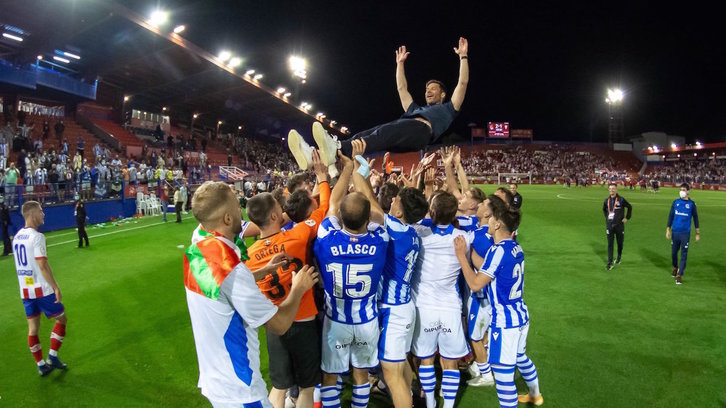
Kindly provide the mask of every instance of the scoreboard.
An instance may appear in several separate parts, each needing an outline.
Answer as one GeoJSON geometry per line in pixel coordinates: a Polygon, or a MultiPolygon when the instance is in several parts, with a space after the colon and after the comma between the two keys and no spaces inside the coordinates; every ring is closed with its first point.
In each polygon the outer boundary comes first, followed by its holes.
{"type": "Polygon", "coordinates": [[[510,135],[510,129],[509,122],[488,122],[488,138],[508,138],[510,135]]]}

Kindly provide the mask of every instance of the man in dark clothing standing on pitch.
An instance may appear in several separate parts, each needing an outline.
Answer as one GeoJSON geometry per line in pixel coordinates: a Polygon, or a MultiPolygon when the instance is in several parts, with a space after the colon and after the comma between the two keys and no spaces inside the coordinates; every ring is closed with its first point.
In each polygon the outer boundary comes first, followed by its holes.
{"type": "Polygon", "coordinates": [[[510,190],[513,194],[513,198],[511,203],[511,207],[518,209],[521,209],[522,203],[522,197],[518,192],[518,187],[517,183],[510,183],[510,190]]]}
{"type": "MultiPolygon", "coordinates": [[[[334,170],[338,149],[348,158],[352,152],[352,139],[363,139],[366,143],[366,153],[391,152],[410,152],[424,149],[427,145],[438,143],[442,135],[448,128],[460,110],[465,96],[469,78],[468,51],[468,40],[462,37],[454,51],[460,59],[459,79],[449,102],[443,102],[447,94],[444,84],[437,80],[427,81],[425,94],[426,106],[418,106],[409,93],[403,65],[409,54],[404,45],[396,51],[396,80],[398,92],[404,113],[399,119],[358,133],[348,140],[339,141],[330,136],[317,120],[313,125],[313,135],[320,152],[323,163],[328,166],[331,176],[338,172],[334,170]]],[[[288,143],[291,151],[301,169],[305,170],[311,162],[311,148],[295,130],[291,130],[288,137],[288,143]]]]}
{"type": "Polygon", "coordinates": [[[608,258],[607,269],[610,270],[613,268],[613,240],[617,238],[617,243],[618,249],[615,264],[620,264],[623,247],[624,235],[624,224],[631,218],[632,210],[632,206],[622,197],[617,194],[617,185],[614,183],[610,183],[608,189],[610,194],[603,204],[603,212],[606,219],[606,230],[608,241],[608,258]],[[624,213],[627,207],[627,214],[624,213]]]}
{"type": "Polygon", "coordinates": [[[75,214],[77,226],[79,241],[78,247],[82,248],[84,239],[86,247],[90,246],[89,245],[89,239],[85,228],[87,213],[86,215],[85,205],[82,200],[77,200],[76,202],[74,215],[75,214]]]}

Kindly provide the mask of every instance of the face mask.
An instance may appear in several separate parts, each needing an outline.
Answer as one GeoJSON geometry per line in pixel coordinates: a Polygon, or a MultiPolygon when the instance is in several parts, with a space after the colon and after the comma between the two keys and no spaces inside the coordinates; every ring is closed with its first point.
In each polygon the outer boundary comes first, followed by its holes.
{"type": "Polygon", "coordinates": [[[680,191],[680,197],[681,199],[685,199],[687,196],[687,192],[683,191],[680,191]]]}

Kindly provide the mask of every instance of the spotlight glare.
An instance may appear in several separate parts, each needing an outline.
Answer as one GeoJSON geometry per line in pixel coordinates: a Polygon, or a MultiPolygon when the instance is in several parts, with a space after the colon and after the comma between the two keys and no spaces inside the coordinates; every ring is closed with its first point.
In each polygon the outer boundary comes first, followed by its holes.
{"type": "Polygon", "coordinates": [[[218,56],[217,59],[222,62],[225,62],[231,58],[231,56],[232,56],[230,51],[224,50],[225,51],[221,51],[218,56]]]}
{"type": "Polygon", "coordinates": [[[69,52],[65,52],[64,50],[63,55],[64,55],[71,58],[78,60],[80,60],[81,57],[75,54],[69,52]]]}
{"type": "Polygon", "coordinates": [[[255,79],[253,80],[258,80],[263,78],[263,74],[256,74],[253,78],[255,79]]]}
{"type": "Polygon", "coordinates": [[[254,69],[250,69],[245,72],[245,75],[249,77],[250,76],[254,74],[255,72],[255,70],[254,69]]]}
{"type": "Polygon", "coordinates": [[[175,34],[179,34],[185,30],[186,29],[185,25],[180,25],[176,27],[175,27],[173,31],[175,34]]]}
{"type": "Polygon", "coordinates": [[[71,62],[67,59],[57,56],[53,56],[53,59],[57,61],[66,63],[70,63],[71,62]]]}
{"type": "Polygon", "coordinates": [[[672,149],[677,149],[677,147],[678,147],[676,143],[672,143],[671,146],[672,149]]]}
{"type": "Polygon", "coordinates": [[[277,93],[280,94],[284,94],[286,91],[287,90],[283,87],[279,87],[277,90],[277,93]]]}
{"type": "Polygon", "coordinates": [[[14,40],[20,42],[24,41],[23,40],[23,38],[21,37],[6,33],[2,33],[3,37],[14,40]]]}
{"type": "Polygon", "coordinates": [[[231,58],[228,64],[228,65],[230,68],[234,68],[240,65],[241,65],[242,60],[238,57],[235,57],[231,58]]]}
{"type": "Polygon", "coordinates": [[[287,98],[291,96],[291,92],[287,92],[282,95],[284,96],[282,97],[287,98]]]}
{"type": "Polygon", "coordinates": [[[43,56],[42,55],[38,55],[37,58],[38,60],[42,60],[43,58],[43,56]]]}
{"type": "Polygon", "coordinates": [[[151,15],[150,19],[148,21],[149,24],[153,26],[158,27],[166,23],[168,19],[168,12],[161,10],[155,10],[151,15]]]}

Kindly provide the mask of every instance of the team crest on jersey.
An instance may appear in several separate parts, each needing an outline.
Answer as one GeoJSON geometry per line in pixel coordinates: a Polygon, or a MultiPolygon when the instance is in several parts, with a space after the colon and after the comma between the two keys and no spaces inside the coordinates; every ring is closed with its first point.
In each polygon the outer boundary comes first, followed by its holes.
{"type": "Polygon", "coordinates": [[[305,224],[309,226],[309,227],[313,227],[316,223],[316,221],[311,219],[309,219],[305,221],[305,224]]]}
{"type": "Polygon", "coordinates": [[[271,240],[268,239],[264,241],[264,245],[268,246],[271,245],[271,240]]]}
{"type": "Polygon", "coordinates": [[[350,242],[358,242],[358,238],[356,237],[351,236],[350,239],[349,237],[350,242]]]}
{"type": "Polygon", "coordinates": [[[690,204],[686,204],[685,207],[688,209],[690,209],[690,204]]]}

